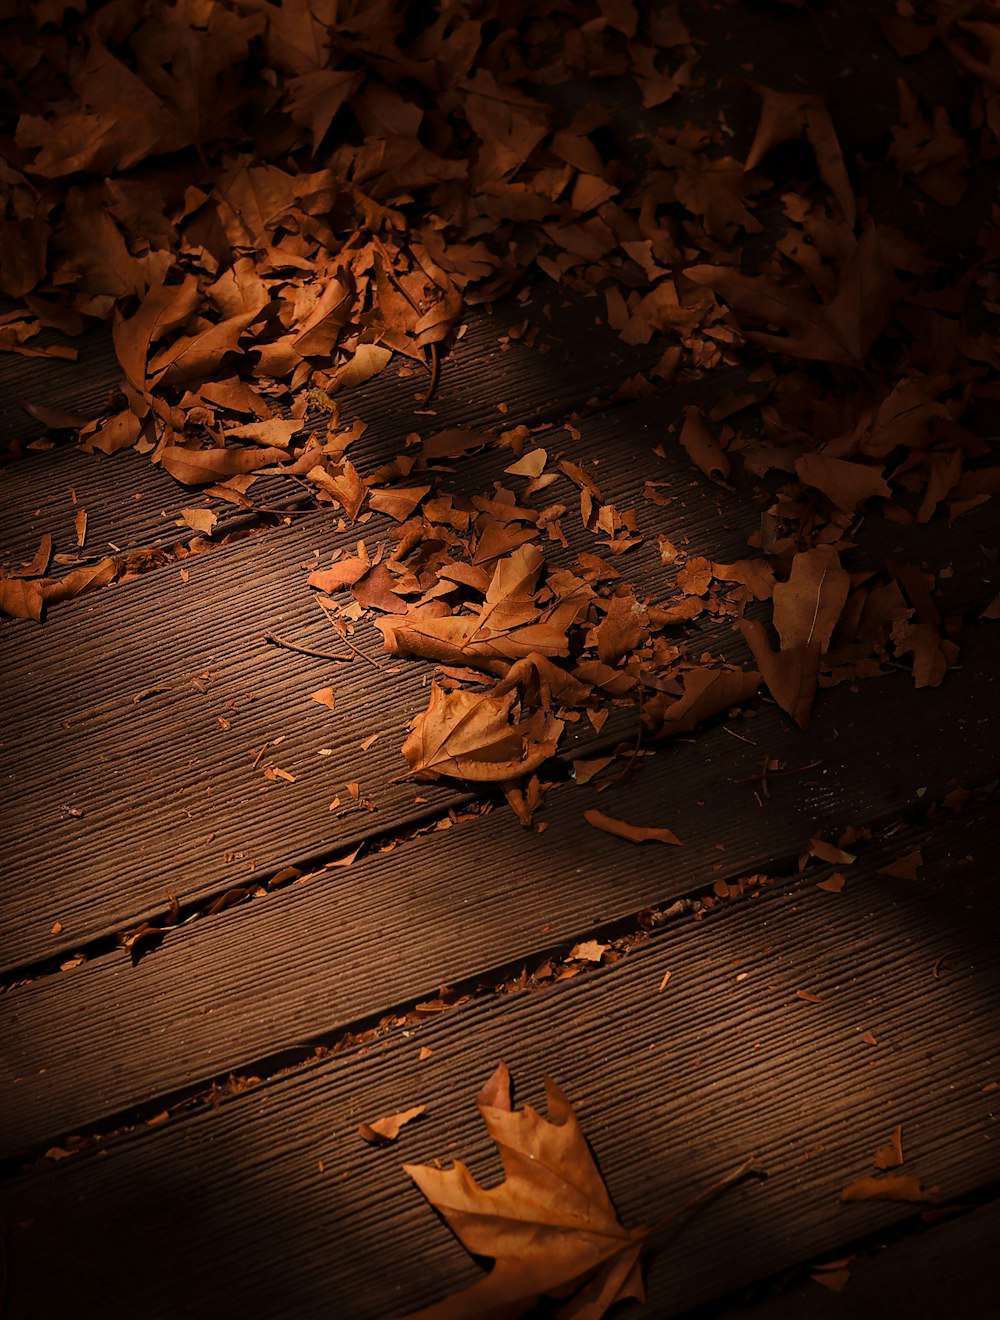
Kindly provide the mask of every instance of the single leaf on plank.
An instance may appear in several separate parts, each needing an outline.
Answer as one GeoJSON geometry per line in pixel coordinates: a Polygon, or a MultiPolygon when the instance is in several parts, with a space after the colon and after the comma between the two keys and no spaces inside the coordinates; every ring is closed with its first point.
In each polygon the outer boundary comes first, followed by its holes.
{"type": "Polygon", "coordinates": [[[665,693],[657,693],[643,703],[642,719],[651,736],[658,739],[691,732],[701,723],[729,708],[749,700],[758,689],[762,676],[759,672],[728,669],[711,670],[706,667],[695,667],[682,673],[683,695],[675,698],[665,693]]]}
{"type": "Polygon", "coordinates": [[[501,1156],[506,1178],[497,1188],[482,1188],[460,1160],[447,1170],[404,1164],[405,1170],[471,1253],[495,1259],[492,1271],[470,1287],[410,1316],[408,1320],[513,1320],[531,1310],[544,1296],[557,1296],[564,1302],[559,1315],[599,1320],[614,1303],[630,1298],[645,1300],[639,1257],[650,1230],[622,1227],[569,1100],[554,1082],[546,1079],[548,1119],[529,1106],[515,1113],[511,1107],[509,1071],[502,1062],[479,1094],[478,1107],[501,1156]]]}
{"type": "Polygon", "coordinates": [[[205,508],[190,508],[181,510],[181,518],[188,527],[205,535],[212,535],[217,522],[217,516],[212,510],[205,508]]]}
{"type": "Polygon", "coordinates": [[[537,769],[554,754],[564,723],[539,710],[528,719],[512,724],[514,694],[501,699],[460,690],[447,693],[434,682],[428,708],[416,716],[402,750],[414,776],[422,778],[448,777],[479,782],[496,782],[518,778],[537,769]]]}
{"type": "Polygon", "coordinates": [[[588,824],[602,831],[636,844],[652,841],[681,847],[681,840],[667,827],[637,826],[620,819],[612,817],[596,809],[589,809],[584,812],[584,817],[588,824]]]}
{"type": "Polygon", "coordinates": [[[68,574],[60,579],[43,581],[42,586],[45,605],[58,603],[114,581],[122,572],[124,560],[117,558],[108,557],[96,564],[86,565],[68,574]]]}
{"type": "Polygon", "coordinates": [[[426,1105],[419,1105],[398,1113],[377,1119],[371,1123],[362,1122],[358,1129],[358,1135],[369,1144],[377,1146],[387,1146],[396,1141],[403,1126],[425,1112],[426,1105]]]}
{"type": "Polygon", "coordinates": [[[940,1189],[936,1187],[925,1188],[920,1179],[913,1175],[902,1175],[893,1174],[882,1177],[871,1175],[857,1179],[844,1188],[840,1195],[840,1202],[845,1203],[876,1201],[880,1200],[913,1203],[933,1203],[937,1198],[940,1189]]]}
{"type": "Polygon", "coordinates": [[[169,474],[185,485],[198,485],[219,481],[232,476],[254,471],[259,468],[282,462],[287,456],[284,451],[274,448],[255,450],[240,448],[215,447],[204,449],[196,449],[168,443],[159,452],[160,463],[169,474]]]}
{"type": "Polygon", "coordinates": [[[902,1129],[901,1124],[897,1124],[886,1144],[877,1148],[874,1154],[874,1162],[876,1167],[881,1170],[887,1170],[900,1167],[904,1161],[901,1137],[902,1129]]]}
{"type": "Polygon", "coordinates": [[[38,548],[32,560],[23,566],[20,572],[17,576],[22,578],[41,577],[47,570],[51,559],[53,548],[53,539],[51,534],[46,533],[41,536],[38,548]]]}
{"type": "Polygon", "coordinates": [[[680,443],[696,466],[710,479],[727,479],[730,472],[730,464],[718,441],[704,422],[701,409],[695,405],[689,405],[684,408],[685,418],[680,435],[680,443]]]}
{"type": "Polygon", "coordinates": [[[22,409],[48,429],[53,430],[75,430],[88,424],[89,419],[80,414],[56,407],[52,407],[33,403],[24,399],[19,396],[15,396],[22,409]]]}

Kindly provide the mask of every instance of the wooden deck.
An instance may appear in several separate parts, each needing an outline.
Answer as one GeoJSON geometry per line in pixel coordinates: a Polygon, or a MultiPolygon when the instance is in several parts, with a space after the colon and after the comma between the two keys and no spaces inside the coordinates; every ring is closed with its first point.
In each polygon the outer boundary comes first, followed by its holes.
{"type": "MultiPolygon", "coordinates": [[[[1000,589],[1000,527],[995,498],[950,521],[943,507],[925,524],[866,518],[849,562],[858,577],[892,560],[933,570],[937,613],[960,624],[960,659],[938,686],[916,689],[908,668],[820,690],[806,731],[763,693],[670,741],[640,743],[635,705],[616,705],[601,728],[581,718],[542,773],[549,788],[529,830],[495,792],[408,778],[400,747],[439,670],[429,661],[388,656],[368,613],[345,648],[306,582],[338,550],[391,537],[388,516],[346,524],[289,477],[260,478],[249,509],[221,505],[211,542],[194,554],[180,514],[198,499],[138,453],[95,457],[63,443],[0,467],[0,560],[27,562],[44,532],[70,550],[77,510],[88,511],[87,553],[125,556],[141,573],[54,607],[42,623],[2,619],[0,875],[0,1225],[5,1266],[3,1320],[85,1316],[387,1317],[406,1314],[472,1282],[481,1273],[400,1168],[461,1158],[485,1181],[501,1175],[474,1098],[500,1058],[512,1069],[518,1104],[544,1105],[544,1077],[555,1078],[573,1103],[624,1224],[656,1224],[748,1159],[759,1171],[655,1239],[645,1270],[649,1304],[620,1314],[758,1320],[988,1314],[1000,1234],[1000,812],[1000,621],[980,616],[1000,589]],[[838,1199],[900,1124],[906,1172],[939,1189],[934,1205],[838,1199]],[[634,845],[586,824],[587,810],[675,830],[683,846],[634,845]],[[363,1143],[357,1125],[420,1104],[427,1109],[385,1150],[363,1143]],[[610,785],[577,782],[574,761],[614,755],[610,785]],[[337,691],[332,712],[310,696],[329,684],[337,691]],[[839,839],[857,860],[823,860],[839,839]]],[[[671,598],[677,566],[663,563],[659,536],[719,564],[745,557],[760,520],[759,483],[735,473],[731,487],[703,478],[669,434],[691,403],[707,407],[746,387],[752,364],[657,385],[649,397],[615,398],[619,385],[656,364],[663,343],[628,349],[601,320],[603,301],[541,282],[524,298],[469,312],[430,409],[420,409],[421,382],[395,366],[340,399],[345,416],[368,424],[350,457],[363,472],[391,461],[410,431],[531,429],[541,444],[598,467],[605,501],[636,512],[642,543],[614,560],[643,599],[671,598]],[[505,337],[528,318],[548,351],[505,337]],[[646,481],[666,482],[667,504],[644,497],[646,481]]],[[[17,398],[97,415],[120,376],[107,334],[88,332],[77,365],[4,355],[0,420],[7,441],[42,435],[17,398]]],[[[850,18],[750,5],[771,15],[753,26],[755,78],[776,81],[792,33],[806,74],[825,86],[842,62],[850,18]]],[[[959,209],[917,211],[928,253],[964,252],[988,213],[998,173],[993,161],[959,209]]],[[[510,449],[488,446],[431,474],[438,488],[475,495],[509,482],[510,449]]],[[[749,666],[750,650],[730,617],[705,613],[682,630],[687,651],[749,666]]],[[[862,158],[885,125],[843,82],[829,82],[838,132],[862,158]]],[[[600,547],[577,517],[544,550],[556,567],[600,547]]],[[[874,171],[865,185],[888,219],[912,213],[914,196],[874,171]]],[[[917,81],[947,102],[950,85],[931,51],[917,81]]],[[[742,62],[720,42],[705,96],[742,62]]]]}

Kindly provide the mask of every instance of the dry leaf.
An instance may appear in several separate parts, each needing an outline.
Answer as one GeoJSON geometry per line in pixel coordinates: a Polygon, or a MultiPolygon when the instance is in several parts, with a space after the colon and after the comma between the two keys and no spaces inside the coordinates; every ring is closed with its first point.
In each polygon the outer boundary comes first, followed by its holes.
{"type": "Polygon", "coordinates": [[[480,1320],[486,1316],[515,1318],[526,1313],[545,1296],[559,1296],[564,1302],[561,1315],[597,1320],[616,1302],[629,1298],[644,1299],[639,1256],[649,1232],[645,1229],[626,1230],[620,1223],[570,1103],[555,1083],[547,1079],[548,1120],[529,1106],[518,1112],[511,1111],[509,1072],[501,1063],[478,1097],[479,1109],[503,1161],[506,1181],[492,1189],[481,1188],[461,1161],[446,1170],[404,1164],[405,1170],[471,1253],[495,1259],[491,1273],[464,1291],[411,1315],[408,1320],[480,1320]]]}
{"type": "Polygon", "coordinates": [[[288,456],[281,450],[272,448],[260,450],[221,447],[198,449],[169,444],[160,451],[160,461],[165,470],[183,484],[196,485],[219,481],[235,475],[254,471],[259,468],[284,461],[288,456]]]}
{"type": "Polygon", "coordinates": [[[904,1161],[901,1140],[901,1123],[893,1131],[887,1144],[877,1148],[874,1154],[874,1164],[880,1170],[887,1170],[896,1168],[902,1165],[904,1161]]]}
{"type": "Polygon", "coordinates": [[[681,842],[673,832],[665,827],[640,827],[610,816],[595,809],[590,809],[584,812],[584,817],[591,826],[605,832],[634,843],[653,841],[677,846],[681,846],[681,842]]]}
{"type": "Polygon", "coordinates": [[[875,1201],[881,1200],[914,1203],[933,1203],[937,1198],[940,1189],[936,1187],[925,1188],[920,1180],[912,1175],[890,1175],[885,1177],[871,1176],[860,1177],[844,1188],[840,1195],[840,1202],[847,1203],[875,1201]]]}
{"type": "Polygon", "coordinates": [[[561,721],[538,710],[525,721],[512,722],[515,698],[512,694],[500,699],[487,695],[462,691],[446,692],[434,682],[428,708],[416,717],[402,750],[415,777],[443,776],[480,782],[495,782],[518,778],[537,769],[553,755],[564,726],[561,721]]]}
{"type": "Polygon", "coordinates": [[[211,535],[217,523],[217,515],[209,509],[203,508],[181,509],[181,516],[184,522],[192,529],[206,535],[211,535]]]}
{"type": "Polygon", "coordinates": [[[387,1146],[395,1142],[403,1126],[425,1112],[426,1106],[419,1105],[393,1115],[380,1118],[369,1124],[364,1122],[359,1125],[358,1135],[369,1144],[379,1146],[387,1146]]]}
{"type": "Polygon", "coordinates": [[[332,686],[328,686],[311,693],[311,699],[325,706],[332,711],[335,707],[335,691],[332,686]]]}

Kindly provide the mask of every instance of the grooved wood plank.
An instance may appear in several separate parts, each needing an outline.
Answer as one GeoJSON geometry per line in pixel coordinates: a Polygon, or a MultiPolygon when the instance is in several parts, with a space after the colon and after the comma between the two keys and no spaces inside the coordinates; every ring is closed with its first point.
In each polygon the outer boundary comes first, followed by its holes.
{"type": "Polygon", "coordinates": [[[909,678],[899,673],[851,692],[845,685],[826,693],[808,733],[792,728],[773,706],[661,749],[627,780],[606,792],[571,784],[552,790],[543,813],[545,833],[522,830],[507,810],[409,843],[178,931],[134,966],[123,951],[14,989],[0,999],[0,1108],[5,1112],[0,1158],[24,1158],[72,1131],[168,1095],[331,1036],[394,1006],[433,997],[438,985],[468,981],[504,967],[537,966],[543,949],[567,949],[591,931],[715,882],[761,870],[804,851],[813,836],[834,840],[848,827],[874,823],[936,800],[955,779],[969,786],[1000,773],[1000,711],[995,682],[1000,632],[984,624],[969,637],[963,667],[914,705],[909,678]],[[683,839],[683,848],[635,847],[586,826],[582,812],[592,807],[639,824],[667,824],[683,839]],[[767,799],[755,778],[766,754],[798,773],[771,775],[767,799]],[[152,1038],[172,1042],[163,1050],[136,1050],[135,1041],[152,1038]],[[957,728],[955,710],[968,716],[957,728]]]}
{"type": "Polygon", "coordinates": [[[926,864],[921,880],[895,880],[858,865],[841,895],[793,885],[669,926],[621,962],[546,991],[475,1003],[357,1054],[303,1069],[210,1108],[109,1143],[102,1150],[20,1175],[0,1190],[11,1259],[9,1315],[16,1318],[99,1308],[103,1315],[327,1315],[331,1305],[359,1320],[401,1313],[472,1280],[479,1273],[400,1171],[399,1163],[464,1158],[482,1178],[498,1174],[472,1097],[500,1056],[513,1070],[519,1103],[540,1103],[542,1075],[554,1075],[574,1102],[624,1223],[656,1222],[750,1155],[769,1173],[766,1181],[742,1184],[662,1241],[649,1266],[650,1315],[678,1315],[911,1216],[914,1207],[884,1203],[840,1206],[839,1189],[871,1168],[874,1148],[901,1122],[907,1169],[955,1200],[1000,1178],[993,1086],[1000,1077],[1000,1029],[987,1010],[1000,988],[997,925],[1000,895],[991,873],[1000,822],[994,810],[900,837],[901,846],[922,845],[926,864]],[[358,1141],[357,1122],[416,1103],[428,1109],[391,1150],[374,1151],[358,1141]],[[798,998],[800,988],[819,994],[820,1004],[798,998]],[[127,1268],[129,1288],[111,1287],[127,1268]]]}

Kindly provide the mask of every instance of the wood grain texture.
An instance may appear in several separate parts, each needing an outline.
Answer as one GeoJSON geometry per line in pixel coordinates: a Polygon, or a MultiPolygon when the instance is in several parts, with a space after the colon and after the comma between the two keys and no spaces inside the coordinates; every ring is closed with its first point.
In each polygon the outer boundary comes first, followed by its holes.
{"type": "Polygon", "coordinates": [[[840,1188],[871,1169],[874,1149],[901,1122],[907,1169],[955,1200],[1000,1178],[1000,1148],[991,1138],[1000,1061],[1000,1031],[987,1009],[999,989],[997,930],[1000,896],[987,864],[999,843],[995,811],[899,837],[900,849],[922,845],[926,864],[920,880],[894,880],[860,863],[839,896],[810,887],[778,887],[695,920],[673,923],[621,962],[544,991],[471,1004],[352,1056],[309,1067],[187,1117],[142,1130],[103,1149],[16,1177],[0,1193],[11,1263],[8,1315],[16,1319],[98,1308],[104,1315],[327,1315],[335,1297],[339,1313],[361,1318],[400,1314],[473,1279],[478,1272],[402,1174],[398,1164],[462,1157],[480,1177],[496,1178],[496,1161],[473,1105],[475,1091],[501,1057],[512,1067],[519,1103],[540,1101],[542,1075],[554,1076],[573,1100],[625,1224],[656,1221],[751,1155],[769,1173],[766,1181],[743,1184],[659,1244],[648,1271],[652,1314],[675,1316],[912,1216],[913,1207],[881,1203],[839,1205],[840,1188]],[[428,1109],[393,1149],[374,1151],[358,1141],[357,1122],[416,1103],[428,1109]],[[797,991],[817,993],[821,1003],[804,1002],[797,991]],[[128,1290],[111,1286],[127,1270],[128,1290]]]}
{"type": "MultiPolygon", "coordinates": [[[[937,800],[956,780],[969,787],[997,775],[1000,721],[995,682],[999,637],[984,625],[967,648],[965,665],[915,705],[908,677],[897,674],[852,692],[845,686],[827,692],[808,733],[792,728],[773,706],[661,749],[624,783],[603,792],[570,784],[552,790],[543,813],[545,833],[522,830],[508,810],[426,836],[177,931],[135,966],[122,950],[0,996],[0,1106],[6,1114],[0,1158],[24,1158],[73,1131],[155,1100],[320,1041],[398,1006],[433,997],[437,988],[539,965],[542,950],[567,948],[593,931],[722,880],[793,865],[812,837],[836,840],[846,828],[885,823],[937,800]],[[684,847],[634,846],[588,827],[582,813],[591,807],[640,825],[667,825],[681,837],[684,847]],[[757,778],[765,755],[775,757],[793,773],[771,775],[766,799],[757,778]],[[135,1041],[154,1037],[171,1043],[164,1050],[136,1050],[135,1041]],[[976,712],[956,735],[953,711],[976,712]]],[[[299,823],[305,839],[318,826],[307,819],[299,823]]]]}

